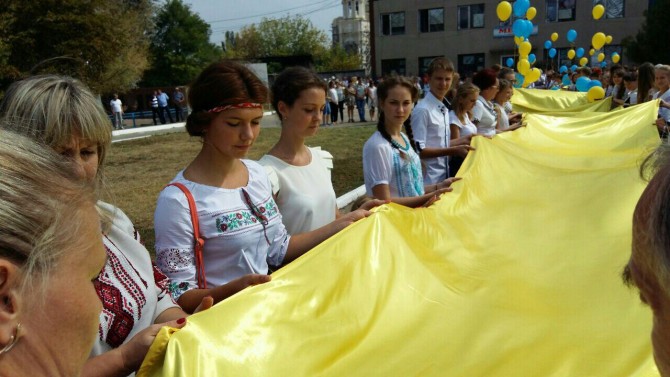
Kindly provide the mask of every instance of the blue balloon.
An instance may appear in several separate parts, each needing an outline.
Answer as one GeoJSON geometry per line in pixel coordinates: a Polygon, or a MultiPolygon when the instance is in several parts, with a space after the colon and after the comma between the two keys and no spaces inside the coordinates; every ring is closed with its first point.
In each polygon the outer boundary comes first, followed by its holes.
{"type": "Polygon", "coordinates": [[[575,64],[576,65],[572,65],[570,68],[570,69],[572,72],[576,72],[579,67],[575,64]]]}
{"type": "Polygon", "coordinates": [[[530,55],[529,53],[528,59],[529,63],[533,64],[534,62],[535,64],[536,59],[536,55],[532,53],[530,55]]]}
{"type": "Polygon", "coordinates": [[[607,64],[604,60],[602,63],[601,61],[601,67],[604,68],[608,65],[607,64]]]}
{"type": "Polygon", "coordinates": [[[562,78],[562,84],[566,86],[572,84],[571,80],[568,74],[564,74],[562,78]]]}
{"type": "Polygon", "coordinates": [[[577,79],[576,83],[576,87],[578,91],[583,92],[587,92],[590,87],[591,79],[585,76],[582,76],[577,79]]]}
{"type": "Polygon", "coordinates": [[[506,62],[506,66],[511,68],[514,64],[514,59],[512,58],[507,58],[506,62]]]}
{"type": "Polygon", "coordinates": [[[528,0],[518,0],[514,2],[513,9],[514,15],[517,17],[524,17],[527,11],[530,6],[530,1],[528,0]]]}
{"type": "Polygon", "coordinates": [[[564,65],[559,68],[559,73],[567,73],[568,71],[568,70],[567,66],[564,65]]]}
{"type": "Polygon", "coordinates": [[[574,29],[570,29],[567,33],[567,40],[572,43],[573,42],[575,41],[577,37],[577,33],[574,29]]]}
{"type": "Polygon", "coordinates": [[[525,38],[529,38],[532,34],[534,27],[533,23],[531,21],[527,20],[523,20],[524,24],[524,36],[525,38]]]}
{"type": "Polygon", "coordinates": [[[576,50],[576,56],[577,58],[581,58],[584,54],[585,51],[583,47],[582,49],[581,47],[576,50]]]}
{"type": "Polygon", "coordinates": [[[545,49],[549,49],[552,48],[552,42],[550,40],[546,40],[548,41],[545,41],[544,46],[545,49]]]}
{"type": "Polygon", "coordinates": [[[513,86],[516,88],[521,88],[524,82],[524,76],[517,72],[515,74],[516,82],[513,86]]]}
{"type": "Polygon", "coordinates": [[[601,82],[598,80],[591,80],[591,82],[589,84],[589,90],[592,87],[598,86],[599,87],[603,87],[601,82]]]}
{"type": "Polygon", "coordinates": [[[514,36],[519,37],[523,37],[525,33],[525,27],[524,20],[520,19],[516,19],[518,20],[515,20],[512,26],[512,29],[514,36]]]}
{"type": "Polygon", "coordinates": [[[552,48],[550,49],[548,54],[550,58],[554,58],[556,56],[557,52],[558,51],[554,48],[552,48]]]}

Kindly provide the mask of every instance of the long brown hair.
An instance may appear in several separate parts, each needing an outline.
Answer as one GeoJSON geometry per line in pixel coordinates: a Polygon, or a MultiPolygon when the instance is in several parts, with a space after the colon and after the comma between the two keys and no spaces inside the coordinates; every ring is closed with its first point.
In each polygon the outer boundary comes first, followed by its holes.
{"type": "MultiPolygon", "coordinates": [[[[408,78],[401,76],[391,76],[384,79],[382,83],[378,87],[377,91],[379,103],[382,104],[387,98],[390,90],[396,86],[400,86],[408,89],[413,103],[418,100],[418,88],[408,78]]],[[[382,109],[380,106],[379,122],[378,120],[377,128],[380,133],[393,147],[397,149],[397,147],[393,142],[385,127],[385,117],[382,109]]],[[[413,133],[411,127],[411,114],[404,123],[406,133],[409,139],[409,142],[413,149],[418,152],[413,137],[413,133]]]]}

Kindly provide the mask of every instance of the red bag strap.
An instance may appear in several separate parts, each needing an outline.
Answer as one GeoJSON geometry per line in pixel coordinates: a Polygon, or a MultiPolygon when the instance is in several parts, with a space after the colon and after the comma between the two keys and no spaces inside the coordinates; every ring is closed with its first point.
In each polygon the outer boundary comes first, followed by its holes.
{"type": "Polygon", "coordinates": [[[191,219],[193,227],[195,244],[194,249],[198,287],[201,289],[206,289],[207,285],[205,275],[203,256],[203,252],[205,241],[200,235],[198,216],[195,201],[190,191],[182,183],[174,182],[167,185],[166,187],[171,186],[179,188],[185,195],[187,199],[189,207],[191,219]]]}

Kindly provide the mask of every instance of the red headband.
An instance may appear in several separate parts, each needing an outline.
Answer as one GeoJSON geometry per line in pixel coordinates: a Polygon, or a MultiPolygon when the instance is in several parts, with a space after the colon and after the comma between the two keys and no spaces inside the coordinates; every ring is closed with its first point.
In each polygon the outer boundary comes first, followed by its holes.
{"type": "Polygon", "coordinates": [[[262,108],[262,104],[258,103],[241,103],[237,104],[219,106],[206,111],[212,113],[210,112],[218,113],[226,110],[233,109],[249,109],[262,108]]]}

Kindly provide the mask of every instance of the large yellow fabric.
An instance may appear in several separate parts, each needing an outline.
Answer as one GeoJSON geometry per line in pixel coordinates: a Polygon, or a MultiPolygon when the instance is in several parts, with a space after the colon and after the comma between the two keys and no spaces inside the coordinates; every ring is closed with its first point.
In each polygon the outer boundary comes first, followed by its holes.
{"type": "Polygon", "coordinates": [[[606,112],[610,110],[611,106],[611,97],[607,97],[606,99],[589,103],[585,93],[559,90],[553,91],[540,90],[519,88],[514,90],[514,94],[511,100],[514,111],[526,113],[545,113],[568,112],[606,112]]]}
{"type": "Polygon", "coordinates": [[[431,208],[414,210],[395,205],[382,206],[376,214],[356,223],[273,275],[272,282],[245,290],[209,310],[190,317],[182,331],[161,331],[144,364],[139,376],[514,376],[572,376],[645,377],[658,376],[652,357],[650,341],[651,312],[639,302],[637,292],[622,285],[620,274],[630,252],[632,210],[644,186],[637,173],[638,162],[659,142],[653,123],[658,105],[651,103],[611,113],[559,116],[527,115],[528,127],[494,137],[472,139],[477,150],[466,159],[453,192],[445,195],[431,208]]]}

